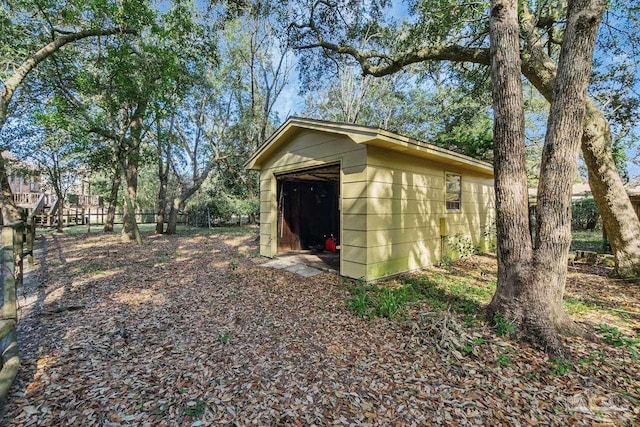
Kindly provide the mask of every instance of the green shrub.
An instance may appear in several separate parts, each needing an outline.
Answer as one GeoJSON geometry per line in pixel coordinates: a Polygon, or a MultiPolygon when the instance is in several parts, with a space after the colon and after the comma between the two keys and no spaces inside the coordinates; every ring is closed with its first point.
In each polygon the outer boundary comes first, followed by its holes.
{"type": "Polygon", "coordinates": [[[447,245],[450,250],[450,258],[462,258],[476,254],[480,252],[480,248],[474,245],[471,239],[465,235],[459,234],[447,238],[447,245]]]}
{"type": "Polygon", "coordinates": [[[205,203],[192,204],[187,207],[186,212],[190,219],[196,224],[204,225],[208,223],[208,214],[212,221],[219,220],[228,222],[234,217],[258,217],[260,207],[258,199],[250,199],[238,197],[226,194],[221,194],[211,199],[205,203]]]}
{"type": "Polygon", "coordinates": [[[572,228],[576,230],[595,230],[598,225],[599,217],[600,217],[595,200],[591,197],[578,200],[573,202],[572,207],[572,228]]]}

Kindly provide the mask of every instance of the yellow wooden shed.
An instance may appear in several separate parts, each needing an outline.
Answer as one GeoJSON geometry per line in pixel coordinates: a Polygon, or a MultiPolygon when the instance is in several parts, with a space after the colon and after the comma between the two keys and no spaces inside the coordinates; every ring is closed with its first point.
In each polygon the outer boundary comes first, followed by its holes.
{"type": "Polygon", "coordinates": [[[480,247],[491,238],[495,215],[492,164],[385,130],[366,126],[291,117],[262,144],[245,164],[246,168],[260,173],[260,254],[267,257],[321,247],[327,237],[333,235],[340,246],[340,274],[347,277],[369,281],[434,265],[456,250],[456,241],[480,247]]]}

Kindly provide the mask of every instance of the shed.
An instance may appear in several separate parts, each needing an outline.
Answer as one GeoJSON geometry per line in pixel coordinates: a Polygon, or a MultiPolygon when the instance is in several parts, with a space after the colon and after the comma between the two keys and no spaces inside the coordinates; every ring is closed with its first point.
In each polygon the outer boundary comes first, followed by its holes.
{"type": "Polygon", "coordinates": [[[246,168],[260,173],[260,255],[270,257],[289,252],[309,250],[321,247],[327,236],[333,235],[340,241],[340,274],[347,277],[369,281],[433,265],[464,246],[482,247],[491,238],[495,216],[492,164],[385,130],[366,126],[291,117],[262,144],[245,164],[246,168]]]}

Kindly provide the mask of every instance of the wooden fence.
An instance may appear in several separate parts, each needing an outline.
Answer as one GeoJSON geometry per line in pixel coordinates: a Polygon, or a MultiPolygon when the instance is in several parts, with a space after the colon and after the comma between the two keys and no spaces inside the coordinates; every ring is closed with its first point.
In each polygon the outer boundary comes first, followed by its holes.
{"type": "Polygon", "coordinates": [[[0,367],[0,403],[6,398],[16,377],[20,364],[18,351],[17,332],[17,289],[22,286],[23,276],[23,261],[26,256],[29,263],[33,264],[33,247],[35,232],[35,223],[31,215],[26,222],[18,221],[1,227],[0,268],[0,283],[2,287],[0,315],[0,367]]]}
{"type": "MultiPolygon", "coordinates": [[[[107,217],[107,208],[88,208],[84,209],[68,208],[64,208],[62,218],[63,226],[80,225],[103,225],[107,217]]],[[[58,216],[57,211],[53,212],[43,212],[36,216],[36,224],[41,227],[50,228],[56,226],[58,216]]],[[[141,211],[135,213],[137,223],[155,223],[156,219],[156,213],[151,211],[141,211]]],[[[115,213],[114,224],[123,224],[123,212],[115,213]]],[[[186,215],[181,213],[178,217],[178,224],[185,224],[187,220],[186,215]]]]}

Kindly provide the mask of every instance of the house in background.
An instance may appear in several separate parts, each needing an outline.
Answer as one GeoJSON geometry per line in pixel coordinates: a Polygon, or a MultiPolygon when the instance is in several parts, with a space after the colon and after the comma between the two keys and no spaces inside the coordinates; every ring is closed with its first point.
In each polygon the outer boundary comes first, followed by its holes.
{"type": "Polygon", "coordinates": [[[90,221],[95,222],[104,217],[102,197],[90,195],[87,174],[85,170],[78,170],[71,179],[65,200],[62,218],[58,218],[59,214],[58,208],[59,202],[52,187],[47,180],[46,176],[38,167],[22,161],[8,151],[4,151],[0,154],[5,160],[10,187],[13,194],[14,201],[17,206],[26,210],[27,214],[37,213],[37,225],[48,227],[53,226],[60,220],[63,224],[77,223],[84,223],[90,219],[86,215],[86,211],[89,210],[89,216],[94,216],[90,221]]]}
{"type": "Polygon", "coordinates": [[[326,236],[334,235],[340,242],[340,275],[370,281],[436,264],[452,250],[446,244],[447,238],[458,237],[475,246],[481,246],[493,229],[495,215],[492,165],[472,158],[378,128],[292,117],[287,120],[252,156],[244,166],[260,173],[260,254],[270,258],[282,253],[308,250],[321,245],[326,236]]]}
{"type": "Polygon", "coordinates": [[[44,192],[44,188],[41,176],[36,167],[21,161],[8,151],[3,151],[1,154],[5,160],[7,167],[7,173],[10,187],[13,193],[39,193],[44,192]]]}
{"type": "MultiPolygon", "coordinates": [[[[581,183],[576,183],[572,185],[572,201],[574,202],[588,198],[593,197],[589,183],[585,182],[581,183]]],[[[633,208],[637,216],[640,218],[640,184],[627,184],[625,188],[630,199],[633,208]]],[[[533,187],[528,189],[530,208],[536,205],[537,199],[537,188],[533,187]]]]}

